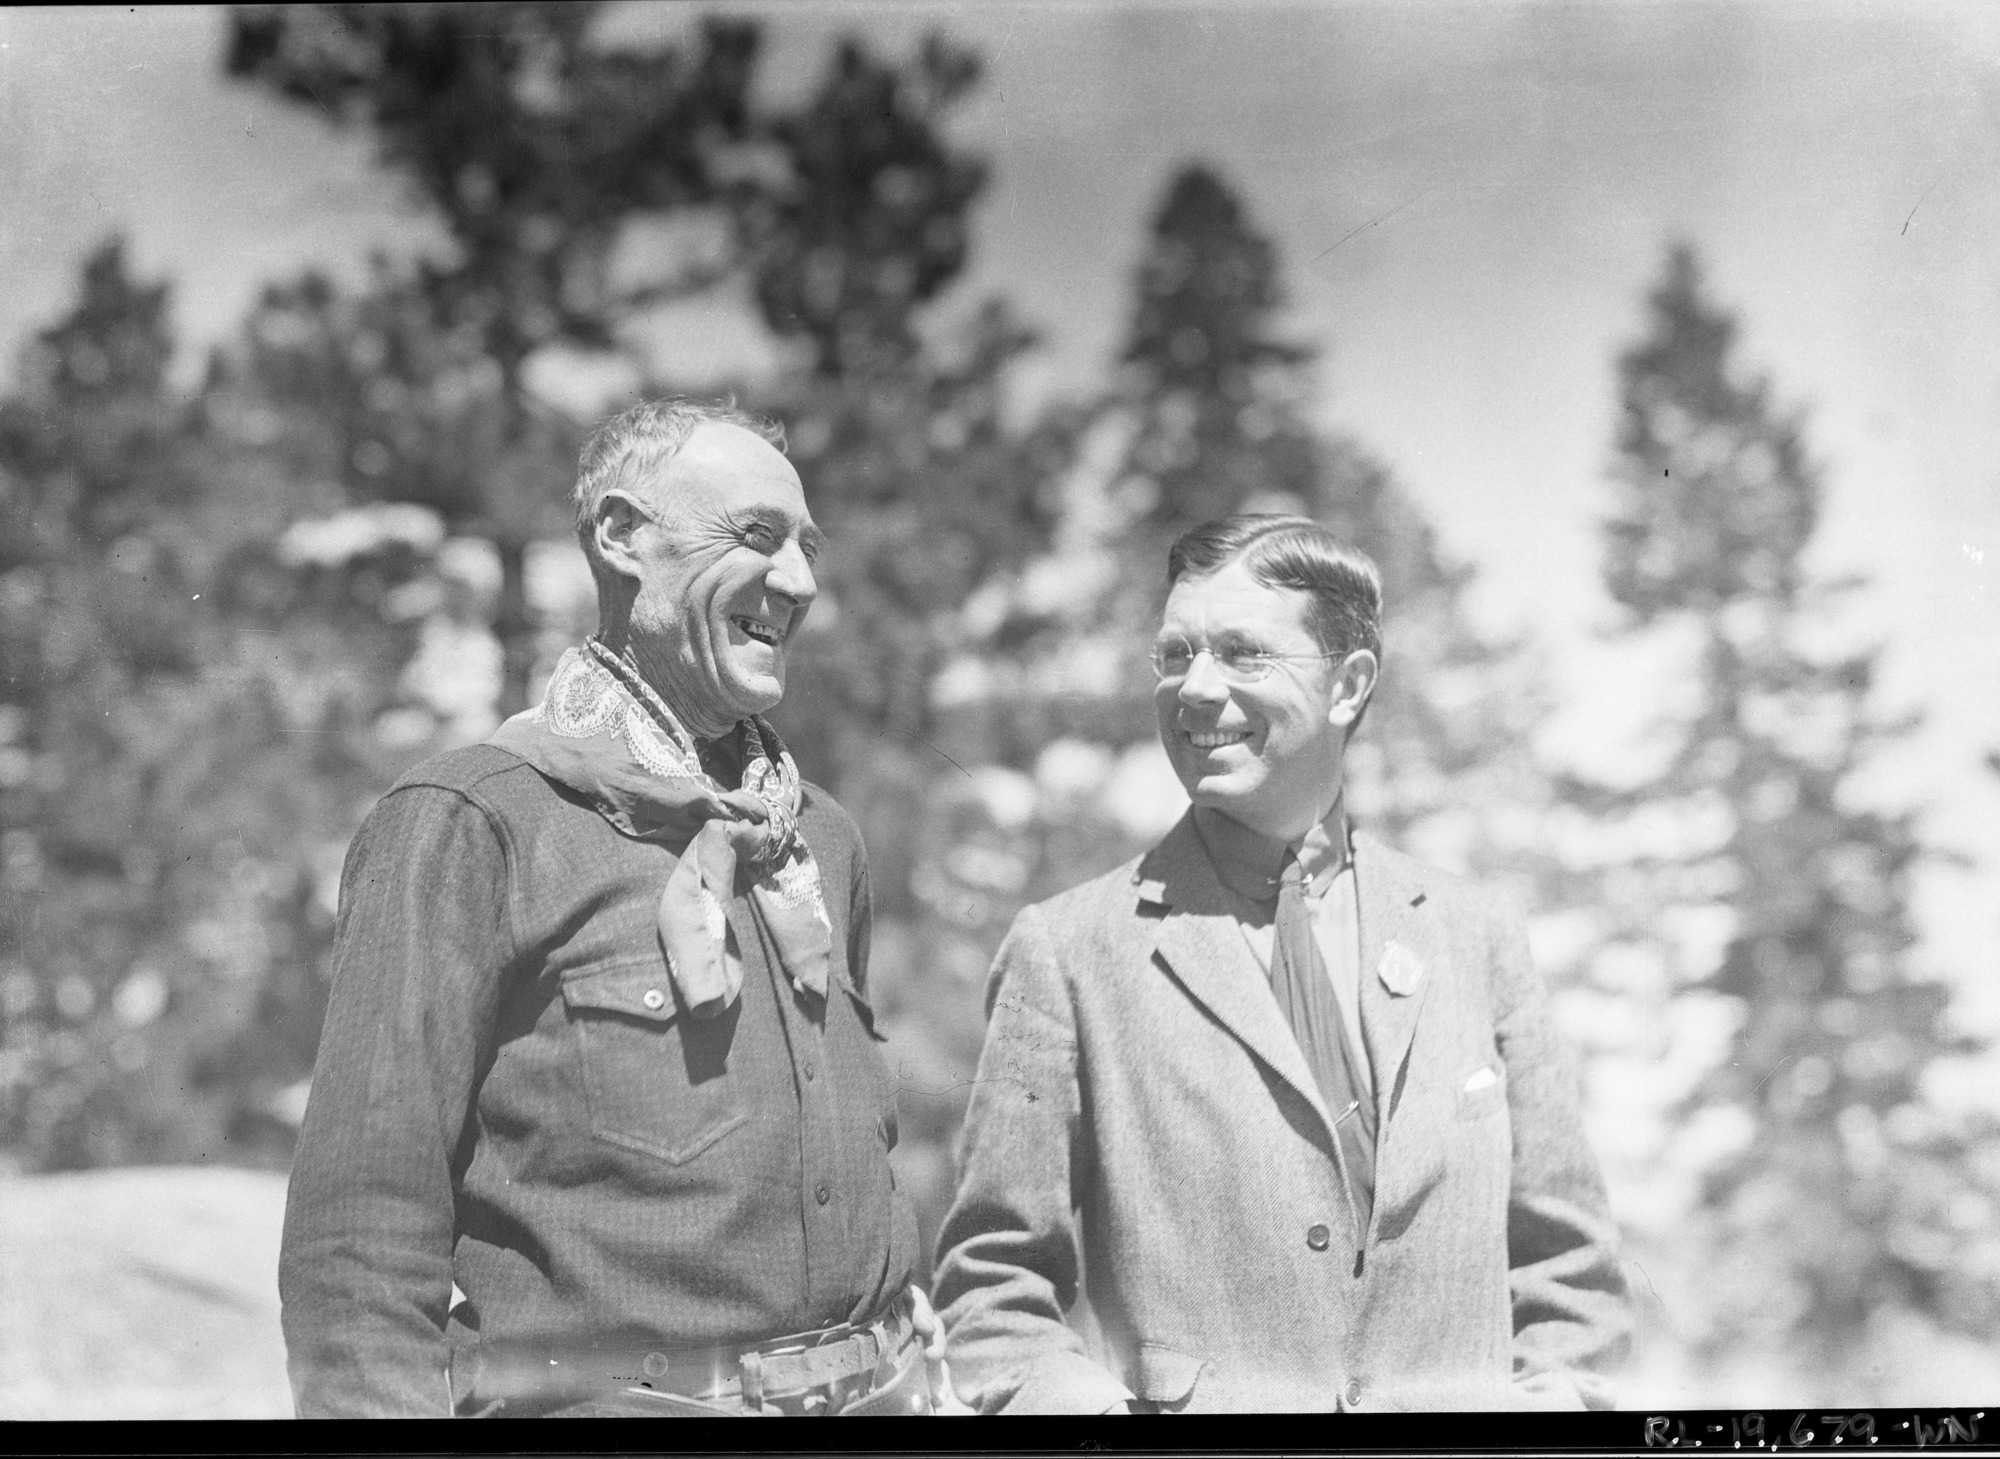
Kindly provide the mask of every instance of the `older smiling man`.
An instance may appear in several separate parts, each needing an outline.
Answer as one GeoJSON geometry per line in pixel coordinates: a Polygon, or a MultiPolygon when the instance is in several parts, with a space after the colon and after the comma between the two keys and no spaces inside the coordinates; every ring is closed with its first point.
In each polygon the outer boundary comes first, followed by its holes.
{"type": "Polygon", "coordinates": [[[1378,680],[1381,586],[1373,564],[1309,519],[1243,515],[1193,529],[1170,552],[1170,591],[1153,652],[1161,739],[1193,807],[1147,856],[1019,915],[999,953],[988,992],[989,1027],[966,1123],[960,1189],[942,1230],[936,1291],[964,1392],[986,1411],[1478,1409],[1606,1404],[1602,1375],[1628,1341],[1624,1288],[1597,1166],[1582,1138],[1573,1084],[1519,925],[1456,881],[1347,830],[1342,797],[1345,750],[1378,680]]]}
{"type": "Polygon", "coordinates": [[[888,1164],[896,1111],[867,1000],[869,881],[855,825],[823,791],[801,779],[763,714],[783,696],[787,653],[817,592],[813,567],[823,539],[772,429],[732,410],[680,401],[638,407],[601,428],[584,450],[576,490],[579,536],[599,587],[600,633],[562,657],[541,706],[504,724],[487,743],[439,755],[403,777],[366,819],[344,869],[330,1004],[288,1202],[279,1280],[292,1377],[301,1415],[913,1413],[949,1396],[935,1320],[909,1282],[918,1238],[888,1164]]]}

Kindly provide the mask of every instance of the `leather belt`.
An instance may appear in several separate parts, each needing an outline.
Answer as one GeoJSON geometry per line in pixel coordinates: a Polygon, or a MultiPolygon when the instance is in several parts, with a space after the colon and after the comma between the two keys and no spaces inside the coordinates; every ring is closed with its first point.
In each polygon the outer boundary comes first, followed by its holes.
{"type": "Polygon", "coordinates": [[[683,1347],[627,1336],[599,1341],[504,1341],[480,1345],[454,1362],[454,1384],[478,1412],[518,1414],[614,1393],[632,1397],[637,1413],[647,1410],[646,1397],[690,1399],[694,1405],[669,1404],[676,1411],[834,1413],[897,1378],[910,1363],[898,1360],[905,1350],[920,1370],[922,1352],[906,1315],[894,1310],[865,1325],[841,1324],[745,1346],[683,1347]]]}

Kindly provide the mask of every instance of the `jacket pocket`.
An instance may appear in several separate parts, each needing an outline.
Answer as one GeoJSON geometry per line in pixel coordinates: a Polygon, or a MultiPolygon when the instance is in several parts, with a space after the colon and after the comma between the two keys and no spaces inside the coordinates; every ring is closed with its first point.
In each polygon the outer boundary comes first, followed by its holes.
{"type": "Polygon", "coordinates": [[[1457,1097],[1457,1117],[1461,1120],[1478,1120],[1497,1113],[1506,1107],[1507,1082],[1505,1068],[1496,1061],[1471,1072],[1457,1097]]]}
{"type": "Polygon", "coordinates": [[[1205,1360],[1162,1344],[1142,1340],[1139,1346],[1134,1385],[1136,1396],[1155,1411],[1174,1412],[1184,1408],[1194,1391],[1205,1360]]]}
{"type": "Polygon", "coordinates": [[[741,999],[705,1022],[688,1019],[677,1006],[664,962],[649,958],[576,971],[563,979],[562,994],[577,1042],[591,1130],[597,1139],[677,1164],[689,1162],[746,1121],[729,1065],[741,999]]]}

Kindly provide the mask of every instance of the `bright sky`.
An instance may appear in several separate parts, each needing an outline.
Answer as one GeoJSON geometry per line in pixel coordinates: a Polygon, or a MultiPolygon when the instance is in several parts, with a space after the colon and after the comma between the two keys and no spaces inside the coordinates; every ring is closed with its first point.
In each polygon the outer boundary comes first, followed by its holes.
{"type": "MultiPolygon", "coordinates": [[[[1931,876],[1920,903],[1931,964],[1959,972],[1981,1022],[2000,1023],[2000,782],[1979,765],[2000,730],[2000,123],[2000,7],[1974,4],[1083,4],[902,4],[749,6],[769,16],[771,85],[805,85],[843,26],[900,49],[937,21],[987,57],[987,81],[959,135],[994,159],[994,180],[976,223],[977,267],[947,308],[1005,289],[1049,336],[1030,383],[1037,392],[1092,385],[1116,344],[1138,237],[1172,166],[1189,157],[1220,163],[1280,247],[1292,288],[1294,334],[1321,348],[1325,419],[1374,448],[1431,511],[1452,550],[1476,563],[1487,620],[1543,635],[1567,702],[1551,742],[1584,753],[1606,744],[1650,696],[1629,653],[1590,640],[1610,614],[1594,575],[1617,347],[1632,336],[1670,234],[1699,245],[1719,296],[1743,311],[1746,353],[1808,417],[1830,490],[1819,559],[1872,578],[1858,619],[1886,645],[1882,704],[1927,711],[1928,728],[1884,763],[1870,793],[1926,809],[1929,835],[1980,857],[1979,871],[1931,876]]],[[[113,228],[128,231],[141,269],[172,278],[184,333],[201,342],[225,332],[262,282],[314,261],[351,273],[371,246],[403,247],[428,235],[368,165],[366,144],[219,77],[220,19],[210,11],[0,11],[0,347],[63,307],[81,251],[113,228]]],[[[637,7],[618,22],[630,34],[681,34],[701,12],[693,7],[637,7]]],[[[742,327],[713,312],[684,320],[697,347],[743,352],[742,327]]]]}

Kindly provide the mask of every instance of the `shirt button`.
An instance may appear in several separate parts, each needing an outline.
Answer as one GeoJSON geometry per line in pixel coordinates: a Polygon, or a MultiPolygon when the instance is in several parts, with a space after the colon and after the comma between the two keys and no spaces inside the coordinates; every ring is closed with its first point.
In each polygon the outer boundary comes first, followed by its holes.
{"type": "Polygon", "coordinates": [[[1328,1226],[1316,1223],[1310,1227],[1306,1235],[1306,1241],[1310,1249],[1317,1252],[1327,1250],[1330,1244],[1331,1234],[1328,1226]]]}
{"type": "Polygon", "coordinates": [[[816,1188],[815,1195],[817,1203],[822,1206],[828,1204],[831,1198],[831,1193],[827,1186],[823,1184],[816,1188]]]}
{"type": "Polygon", "coordinates": [[[1357,1377],[1348,1381],[1344,1391],[1344,1401],[1350,1408],[1360,1405],[1363,1395],[1363,1385],[1357,1377]]]}
{"type": "Polygon", "coordinates": [[[666,1000],[664,993],[659,989],[653,988],[647,990],[643,995],[641,1001],[646,1008],[655,1011],[663,1007],[666,1000]]]}
{"type": "Polygon", "coordinates": [[[808,1059],[804,1062],[804,1074],[808,1081],[816,1080],[816,1066],[814,1060],[808,1059]]]}

